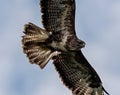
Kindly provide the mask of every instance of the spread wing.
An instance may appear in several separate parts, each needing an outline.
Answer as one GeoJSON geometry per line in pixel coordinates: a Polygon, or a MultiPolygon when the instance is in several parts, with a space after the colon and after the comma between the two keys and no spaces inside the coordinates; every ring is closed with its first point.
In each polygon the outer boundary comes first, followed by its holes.
{"type": "Polygon", "coordinates": [[[99,77],[96,72],[91,66],[88,62],[83,55],[81,51],[76,51],[78,52],[74,52],[70,54],[62,54],[58,56],[54,59],[54,64],[56,69],[60,75],[60,76],[62,79],[65,85],[72,90],[73,94],[74,95],[104,95],[103,93],[104,91],[108,94],[104,89],[102,86],[102,83],[99,77]]]}
{"type": "Polygon", "coordinates": [[[72,34],[75,34],[75,0],[41,0],[41,12],[43,13],[42,17],[43,21],[43,24],[47,32],[57,33],[60,32],[68,32],[72,34]]]}

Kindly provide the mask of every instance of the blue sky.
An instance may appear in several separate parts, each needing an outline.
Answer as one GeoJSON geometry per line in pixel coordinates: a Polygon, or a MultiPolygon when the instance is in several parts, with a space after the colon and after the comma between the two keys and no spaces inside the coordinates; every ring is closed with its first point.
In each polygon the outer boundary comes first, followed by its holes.
{"type": "MultiPolygon", "coordinates": [[[[39,7],[39,0],[0,0],[0,44],[1,42],[0,49],[0,95],[72,95],[70,91],[64,86],[59,77],[53,66],[52,61],[47,65],[45,69],[41,70],[37,65],[32,65],[30,64],[25,56],[22,51],[21,38],[24,24],[29,22],[33,22],[41,27],[43,27],[41,23],[41,15],[39,7]]],[[[80,38],[86,42],[86,47],[81,50],[85,53],[84,54],[88,60],[98,73],[100,76],[103,82],[103,84],[107,91],[112,95],[120,95],[119,87],[120,83],[120,47],[120,0],[76,0],[77,7],[76,8],[76,30],[77,34],[80,38]]]]}

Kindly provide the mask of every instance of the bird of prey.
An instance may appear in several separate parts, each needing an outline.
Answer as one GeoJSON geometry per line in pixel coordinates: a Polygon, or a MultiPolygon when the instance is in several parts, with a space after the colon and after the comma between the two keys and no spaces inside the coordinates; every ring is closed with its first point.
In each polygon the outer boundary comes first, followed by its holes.
{"type": "Polygon", "coordinates": [[[105,90],[103,86],[100,78],[94,69],[89,63],[84,56],[81,50],[85,45],[85,42],[80,39],[76,36],[75,27],[75,0],[40,0],[42,19],[43,25],[45,29],[42,29],[36,25],[31,23],[26,24],[24,28],[24,34],[22,38],[22,45],[24,53],[26,54],[30,62],[30,63],[39,65],[41,67],[39,68],[44,68],[49,61],[49,60],[53,60],[53,63],[61,78],[64,84],[71,90],[72,90],[73,95],[104,95],[104,91],[107,95],[108,94],[105,90]]]}

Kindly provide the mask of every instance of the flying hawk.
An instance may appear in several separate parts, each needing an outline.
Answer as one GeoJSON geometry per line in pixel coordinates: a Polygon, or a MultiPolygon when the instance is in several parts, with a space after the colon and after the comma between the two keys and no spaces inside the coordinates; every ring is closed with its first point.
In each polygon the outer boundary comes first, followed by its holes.
{"type": "Polygon", "coordinates": [[[44,66],[50,61],[48,60],[53,60],[53,63],[64,83],[68,88],[72,90],[73,95],[104,95],[104,91],[107,95],[108,94],[105,90],[102,85],[101,79],[100,78],[96,72],[86,59],[83,54],[81,50],[85,45],[85,42],[80,39],[76,36],[75,27],[75,0],[40,0],[41,10],[42,14],[42,21],[45,29],[42,29],[34,24],[30,23],[26,24],[24,28],[24,35],[22,39],[23,50],[24,52],[27,56],[31,64],[32,63],[37,64],[42,68],[46,67],[44,66]]]}

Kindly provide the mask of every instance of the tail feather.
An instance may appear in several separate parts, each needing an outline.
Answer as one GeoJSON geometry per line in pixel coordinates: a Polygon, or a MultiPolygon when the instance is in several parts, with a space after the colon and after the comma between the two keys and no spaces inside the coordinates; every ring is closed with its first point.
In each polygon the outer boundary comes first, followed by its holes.
{"type": "Polygon", "coordinates": [[[29,58],[30,63],[35,63],[35,64],[38,64],[42,68],[45,67],[45,65],[48,63],[48,61],[51,59],[51,54],[52,54],[52,51],[51,50],[43,49],[43,48],[41,48],[40,46],[34,46],[34,47],[31,47],[31,48],[30,47],[27,49],[27,48],[24,48],[24,52],[25,52],[25,54],[27,54],[27,56],[29,58]],[[30,49],[29,49],[30,48],[30,49]]]}
{"type": "Polygon", "coordinates": [[[34,63],[37,64],[42,68],[46,67],[45,66],[55,53],[49,49],[45,43],[45,41],[49,38],[49,34],[44,30],[35,25],[31,23],[29,23],[25,25],[24,30],[24,34],[25,34],[22,38],[23,51],[27,56],[30,62],[30,63],[34,63]]]}
{"type": "Polygon", "coordinates": [[[49,38],[49,34],[44,30],[35,25],[31,23],[29,23],[25,25],[24,28],[24,34],[27,34],[23,36],[22,44],[23,42],[23,44],[31,42],[37,43],[38,42],[45,42],[46,39],[49,38]]]}

